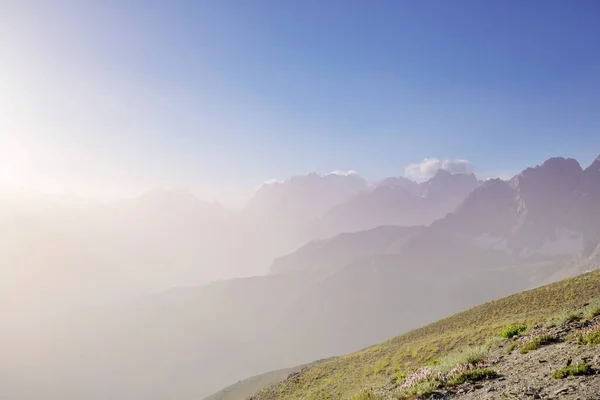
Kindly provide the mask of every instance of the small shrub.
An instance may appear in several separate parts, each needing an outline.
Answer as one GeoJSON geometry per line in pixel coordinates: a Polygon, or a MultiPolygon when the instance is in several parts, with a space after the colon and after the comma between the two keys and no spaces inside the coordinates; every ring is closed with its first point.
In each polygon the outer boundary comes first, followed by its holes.
{"type": "Polygon", "coordinates": [[[591,319],[599,315],[600,315],[600,299],[594,299],[589,305],[584,308],[583,313],[584,317],[588,319],[591,319]]]}
{"type": "Polygon", "coordinates": [[[421,397],[430,395],[437,389],[442,385],[439,381],[424,381],[416,384],[415,385],[405,389],[396,395],[396,398],[400,399],[404,399],[410,397],[417,396],[421,397]]]}
{"type": "Polygon", "coordinates": [[[577,342],[580,344],[596,345],[600,344],[600,322],[592,326],[584,329],[582,329],[575,333],[574,336],[577,342]]]}
{"type": "Polygon", "coordinates": [[[501,332],[501,336],[507,339],[509,339],[519,335],[527,330],[527,326],[525,325],[515,325],[507,328],[501,332]]]}
{"type": "MultiPolygon", "coordinates": [[[[497,376],[495,372],[489,368],[489,364],[483,361],[479,361],[471,363],[455,364],[452,368],[447,371],[443,371],[441,365],[448,363],[450,358],[440,360],[444,363],[436,367],[427,366],[423,367],[406,377],[398,389],[398,398],[404,398],[412,396],[424,396],[429,394],[437,388],[445,386],[454,386],[469,381],[473,381],[497,376]]],[[[454,359],[466,359],[473,360],[479,358],[477,348],[472,348],[456,354],[454,359]]]]}
{"type": "Polygon", "coordinates": [[[561,379],[565,378],[569,376],[574,376],[589,375],[593,373],[593,371],[590,365],[585,363],[580,363],[582,364],[567,366],[553,372],[552,377],[555,379],[561,379]]]}
{"type": "Polygon", "coordinates": [[[556,340],[556,337],[552,335],[539,332],[541,333],[534,333],[523,339],[523,345],[520,350],[520,354],[525,354],[531,351],[537,350],[539,348],[543,346],[551,343],[556,340]]]}
{"type": "Polygon", "coordinates": [[[403,384],[399,387],[400,392],[405,392],[410,390],[414,387],[424,382],[433,381],[440,382],[444,380],[445,378],[444,374],[440,371],[429,366],[426,366],[421,368],[409,375],[405,378],[403,384]]]}
{"type": "Polygon", "coordinates": [[[456,375],[453,379],[447,383],[452,386],[459,385],[468,381],[476,381],[486,379],[491,379],[497,377],[497,373],[492,369],[488,368],[478,369],[463,372],[456,375]]]}

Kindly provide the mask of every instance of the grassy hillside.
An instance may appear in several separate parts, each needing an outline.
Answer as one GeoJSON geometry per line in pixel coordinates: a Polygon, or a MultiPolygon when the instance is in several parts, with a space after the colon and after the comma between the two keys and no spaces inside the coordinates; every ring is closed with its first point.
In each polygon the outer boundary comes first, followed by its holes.
{"type": "MultiPolygon", "coordinates": [[[[531,325],[540,324],[555,316],[568,310],[581,307],[592,299],[600,295],[600,272],[593,272],[546,286],[507,297],[475,307],[434,323],[412,331],[383,343],[346,356],[307,368],[283,381],[260,391],[252,399],[281,399],[352,399],[360,394],[364,388],[377,388],[385,386],[398,373],[424,365],[428,362],[460,347],[482,343],[488,338],[496,335],[507,326],[521,323],[531,325]]],[[[421,301],[415,297],[414,302],[421,301]]]]}

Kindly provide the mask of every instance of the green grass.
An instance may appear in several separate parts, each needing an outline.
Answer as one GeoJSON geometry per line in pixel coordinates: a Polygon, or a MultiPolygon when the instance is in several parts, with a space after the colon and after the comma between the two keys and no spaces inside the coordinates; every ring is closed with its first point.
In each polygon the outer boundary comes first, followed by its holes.
{"type": "Polygon", "coordinates": [[[395,382],[397,373],[416,369],[435,359],[441,360],[445,356],[466,346],[473,345],[483,345],[487,339],[497,335],[508,326],[519,325],[535,326],[543,324],[548,320],[570,310],[582,308],[585,304],[600,296],[600,272],[592,272],[536,289],[520,293],[478,306],[409,332],[381,344],[313,366],[303,371],[296,379],[278,383],[272,389],[257,395],[256,400],[301,400],[319,400],[327,398],[350,398],[359,394],[366,388],[380,388],[389,386],[391,382],[395,382]],[[389,365],[377,374],[373,373],[380,360],[388,360],[389,365]]]}
{"type": "Polygon", "coordinates": [[[437,367],[442,373],[447,374],[452,369],[458,365],[473,364],[483,361],[487,358],[488,350],[483,346],[473,346],[475,347],[470,347],[451,352],[445,356],[439,359],[437,367]]]}
{"type": "Polygon", "coordinates": [[[545,345],[547,345],[555,341],[556,337],[552,335],[547,334],[543,334],[534,338],[529,342],[525,343],[521,348],[519,353],[524,354],[536,350],[545,345]]]}
{"type": "Polygon", "coordinates": [[[395,374],[396,380],[399,383],[403,382],[407,377],[410,374],[407,372],[399,372],[395,374]]]}
{"type": "Polygon", "coordinates": [[[390,364],[389,360],[385,359],[380,359],[382,360],[378,360],[375,364],[373,372],[375,374],[381,374],[379,373],[385,372],[390,364]]]}
{"type": "Polygon", "coordinates": [[[352,396],[352,400],[384,400],[384,398],[380,396],[376,395],[370,390],[366,390],[353,397],[352,396]]]}
{"type": "Polygon", "coordinates": [[[488,338],[485,342],[483,346],[489,351],[489,350],[493,350],[500,347],[506,341],[500,336],[495,336],[488,338]]]}
{"type": "Polygon", "coordinates": [[[580,319],[582,311],[578,309],[573,310],[567,310],[551,318],[546,322],[545,327],[549,328],[557,326],[561,326],[566,324],[580,319]]]}
{"type": "Polygon", "coordinates": [[[590,304],[583,309],[583,314],[585,318],[590,319],[591,319],[599,315],[600,315],[600,299],[594,299],[594,300],[590,302],[590,304]]]}
{"type": "Polygon", "coordinates": [[[407,387],[401,386],[400,398],[429,394],[432,390],[447,386],[454,386],[469,381],[474,381],[487,378],[495,377],[496,373],[492,370],[488,368],[488,364],[485,362],[488,355],[488,349],[483,346],[472,346],[452,352],[438,360],[429,363],[430,365],[421,368],[409,375],[403,375],[401,380],[399,376],[399,384],[404,384],[408,382],[407,387]]]}
{"type": "Polygon", "coordinates": [[[494,378],[498,376],[496,372],[492,369],[486,368],[484,369],[480,369],[463,373],[458,375],[451,381],[449,383],[450,386],[454,386],[459,385],[468,381],[477,381],[485,379],[490,379],[494,378]]]}
{"type": "Polygon", "coordinates": [[[552,377],[555,379],[561,379],[565,378],[569,376],[574,376],[589,375],[593,374],[593,370],[592,370],[591,366],[585,363],[580,363],[582,364],[567,366],[553,372],[552,377]]]}
{"type": "Polygon", "coordinates": [[[527,326],[525,325],[514,325],[505,329],[501,332],[501,336],[507,339],[509,339],[519,335],[527,330],[527,326]]]}
{"type": "Polygon", "coordinates": [[[411,388],[400,393],[396,397],[399,399],[403,399],[412,397],[417,396],[423,397],[427,396],[431,394],[436,390],[441,387],[440,382],[436,381],[424,381],[411,388]]]}

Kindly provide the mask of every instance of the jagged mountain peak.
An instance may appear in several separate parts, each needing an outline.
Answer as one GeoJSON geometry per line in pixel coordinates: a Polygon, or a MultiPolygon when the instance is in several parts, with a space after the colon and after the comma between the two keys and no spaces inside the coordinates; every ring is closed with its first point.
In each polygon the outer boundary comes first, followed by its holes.
{"type": "Polygon", "coordinates": [[[398,177],[388,177],[376,184],[376,188],[379,187],[399,187],[407,189],[411,194],[415,196],[420,197],[421,193],[421,185],[418,183],[410,179],[405,177],[400,176],[398,177]]]}
{"type": "Polygon", "coordinates": [[[586,173],[587,171],[600,172],[600,155],[585,169],[586,173]]]}
{"type": "Polygon", "coordinates": [[[523,182],[544,179],[570,179],[572,183],[576,183],[580,175],[583,170],[578,161],[572,158],[554,157],[547,160],[543,163],[535,167],[531,167],[526,169],[519,174],[512,178],[509,182],[513,187],[518,188],[523,182]]]}
{"type": "Polygon", "coordinates": [[[519,206],[521,215],[525,211],[534,213],[533,217],[539,222],[543,220],[553,220],[558,221],[571,205],[574,193],[583,177],[583,171],[579,163],[571,158],[554,157],[533,168],[528,168],[510,180],[509,184],[518,192],[517,202],[519,206]]]}
{"type": "Polygon", "coordinates": [[[481,206],[485,204],[490,205],[499,202],[505,202],[510,199],[513,199],[515,194],[514,189],[504,180],[498,178],[494,178],[485,181],[477,188],[470,193],[457,209],[458,212],[464,212],[473,209],[481,208],[481,206]]]}
{"type": "Polygon", "coordinates": [[[581,170],[582,169],[578,161],[572,158],[556,157],[552,157],[545,161],[542,165],[542,167],[559,169],[562,168],[569,168],[581,170]]]}
{"type": "Polygon", "coordinates": [[[463,197],[479,185],[479,182],[474,174],[451,173],[451,172],[444,170],[439,170],[433,178],[423,183],[423,195],[426,197],[432,194],[436,194],[435,191],[440,190],[446,191],[452,189],[460,191],[463,197]]]}
{"type": "Polygon", "coordinates": [[[471,173],[453,173],[443,169],[439,169],[433,177],[426,182],[433,182],[441,180],[452,180],[473,181],[477,181],[475,174],[471,173]]]}
{"type": "Polygon", "coordinates": [[[368,188],[367,182],[359,175],[353,172],[326,174],[312,173],[292,177],[283,181],[268,182],[260,186],[254,195],[245,206],[246,211],[262,213],[275,213],[280,217],[287,215],[290,219],[303,218],[310,219],[320,216],[332,207],[341,203],[356,194],[368,188]]]}
{"type": "Polygon", "coordinates": [[[554,157],[535,167],[526,169],[507,182],[497,179],[486,181],[469,195],[457,209],[456,213],[450,215],[443,220],[437,221],[434,225],[464,237],[472,243],[499,246],[514,254],[526,257],[533,254],[552,255],[565,255],[574,254],[582,249],[586,241],[596,239],[599,233],[597,215],[600,215],[600,174],[589,168],[584,172],[578,162],[571,158],[554,157]]]}

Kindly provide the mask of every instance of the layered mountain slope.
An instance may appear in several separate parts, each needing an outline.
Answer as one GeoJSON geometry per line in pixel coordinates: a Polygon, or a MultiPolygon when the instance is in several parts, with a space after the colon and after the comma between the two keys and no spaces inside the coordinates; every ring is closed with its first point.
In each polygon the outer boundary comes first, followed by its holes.
{"type": "Polygon", "coordinates": [[[306,175],[298,176],[279,182],[266,183],[261,186],[246,205],[245,211],[252,214],[267,215],[288,220],[300,221],[305,222],[323,215],[331,208],[345,201],[349,198],[363,191],[368,189],[368,183],[357,174],[351,173],[342,175],[333,173],[325,175],[311,173],[306,175]]]}
{"type": "Polygon", "coordinates": [[[28,319],[45,318],[53,314],[109,300],[116,301],[153,292],[184,283],[202,284],[218,277],[234,275],[235,264],[227,249],[228,243],[221,239],[231,230],[232,214],[218,205],[202,202],[187,192],[153,192],[136,199],[115,204],[78,203],[74,205],[64,199],[57,200],[43,196],[25,195],[10,200],[4,197],[0,209],[0,233],[3,239],[0,244],[0,292],[5,300],[0,303],[0,324],[11,324],[28,319]],[[219,271],[211,266],[221,266],[219,271]]]}
{"type": "MultiPolygon", "coordinates": [[[[272,271],[303,269],[319,269],[330,263],[346,264],[368,256],[395,254],[397,262],[410,262],[417,265],[437,265],[451,259],[455,263],[472,264],[478,261],[488,264],[518,262],[517,259],[559,259],[565,261],[583,251],[599,239],[595,230],[600,224],[600,197],[596,200],[600,179],[597,160],[584,171],[574,159],[553,158],[536,167],[527,169],[507,182],[499,179],[489,180],[472,190],[453,212],[436,221],[427,229],[414,230],[390,247],[393,236],[375,236],[377,230],[358,232],[350,236],[340,236],[327,241],[317,241],[273,262],[272,271]],[[362,242],[368,249],[363,250],[362,242]]],[[[387,212],[404,208],[412,210],[409,217],[401,217],[406,222],[416,222],[424,217],[422,213],[434,201],[457,199],[477,182],[471,175],[451,175],[445,171],[441,171],[421,188],[428,197],[414,198],[405,187],[397,186],[381,186],[374,190],[354,197],[347,203],[363,201],[365,210],[379,210],[382,220],[393,219],[387,212]],[[452,198],[452,189],[458,194],[452,198]]],[[[373,221],[373,213],[356,211],[354,221],[361,219],[373,221]]],[[[333,215],[341,206],[332,210],[328,215],[333,215]]],[[[390,233],[394,228],[387,228],[390,233]]]]}
{"type": "Polygon", "coordinates": [[[17,330],[10,326],[4,326],[0,336],[0,350],[6,359],[11,359],[10,368],[1,372],[0,380],[3,384],[3,399],[25,399],[48,398],[73,399],[130,399],[134,398],[155,399],[179,398],[184,399],[200,398],[232,382],[262,372],[299,364],[285,357],[277,358],[278,347],[270,348],[269,335],[276,324],[311,283],[308,276],[289,274],[265,277],[244,278],[218,282],[199,288],[180,288],[111,307],[85,309],[28,329],[17,330]]]}
{"type": "Polygon", "coordinates": [[[271,267],[271,273],[318,270],[326,269],[333,270],[375,255],[396,253],[396,249],[400,248],[411,236],[423,230],[425,227],[412,227],[382,226],[371,230],[349,233],[344,233],[329,239],[312,241],[290,254],[275,259],[271,267]]]}
{"type": "Polygon", "coordinates": [[[40,398],[87,399],[158,399],[198,399],[248,376],[342,354],[373,344],[407,330],[468,307],[528,287],[536,276],[557,270],[549,264],[484,264],[474,261],[468,264],[440,254],[435,256],[439,264],[410,262],[395,255],[375,256],[322,275],[303,271],[219,282],[202,288],[177,289],[114,308],[87,311],[21,332],[2,331],[3,354],[13,361],[3,380],[10,383],[7,387],[8,399],[40,398]]]}
{"type": "Polygon", "coordinates": [[[577,186],[575,190],[575,194],[570,211],[569,217],[573,219],[583,232],[586,237],[600,237],[600,156],[582,172],[577,186]]]}
{"type": "MultiPolygon", "coordinates": [[[[86,311],[23,331],[14,331],[12,325],[2,330],[2,351],[13,363],[2,379],[14,399],[49,397],[65,399],[95,398],[196,399],[246,377],[356,350],[467,307],[540,284],[559,271],[570,253],[539,252],[540,243],[553,243],[552,229],[569,229],[583,233],[584,222],[595,227],[595,218],[576,220],[587,212],[570,208],[565,191],[588,201],[582,179],[588,169],[578,172],[571,163],[558,160],[533,169],[511,183],[493,180],[474,190],[454,212],[426,228],[401,228],[387,227],[340,237],[306,247],[294,261],[291,256],[278,271],[290,271],[267,276],[225,281],[198,288],[179,289],[95,312],[86,311]],[[564,165],[569,172],[563,176],[580,177],[574,190],[569,182],[557,180],[564,165]],[[544,196],[533,195],[529,188],[540,188],[544,196]],[[329,257],[327,262],[320,262],[320,257],[329,257]],[[357,245],[365,238],[365,247],[357,245]],[[555,207],[557,216],[550,215],[555,207]]],[[[248,254],[233,250],[230,254],[242,268],[248,254]]],[[[255,245],[257,233],[249,229],[239,234],[255,245]]]]}
{"type": "Polygon", "coordinates": [[[502,249],[508,252],[524,257],[535,256],[570,256],[582,252],[588,243],[598,239],[597,230],[599,225],[600,197],[597,202],[597,188],[600,184],[595,167],[596,161],[587,170],[582,170],[577,161],[571,159],[553,158],[534,168],[529,168],[507,182],[499,180],[490,180],[472,192],[453,214],[433,223],[432,229],[450,235],[454,235],[484,248],[502,249]]]}
{"type": "Polygon", "coordinates": [[[349,232],[369,229],[382,225],[397,225],[401,226],[426,225],[454,210],[472,190],[478,187],[480,183],[473,174],[452,174],[441,169],[433,178],[420,184],[415,183],[402,178],[389,178],[370,191],[362,192],[330,210],[318,223],[316,227],[319,237],[328,236],[342,232],[349,232]]]}
{"type": "Polygon", "coordinates": [[[62,198],[25,193],[12,196],[0,192],[0,231],[5,239],[0,243],[1,251],[0,289],[7,299],[0,304],[0,321],[5,325],[43,318],[75,308],[101,303],[107,300],[117,301],[182,285],[200,285],[213,280],[266,273],[274,258],[288,254],[315,238],[311,223],[331,208],[366,190],[368,184],[356,174],[340,175],[308,174],[284,182],[263,185],[245,210],[239,212],[228,210],[219,205],[205,202],[186,191],[159,190],[116,203],[102,204],[80,199],[62,198]]]}
{"type": "Polygon", "coordinates": [[[583,252],[573,257],[564,267],[548,278],[547,282],[552,282],[579,274],[600,269],[600,241],[590,244],[587,247],[583,252]]]}
{"type": "Polygon", "coordinates": [[[376,187],[386,186],[387,187],[400,187],[408,190],[410,194],[416,197],[421,197],[423,189],[423,185],[404,177],[391,177],[384,179],[376,184],[376,187]]]}

